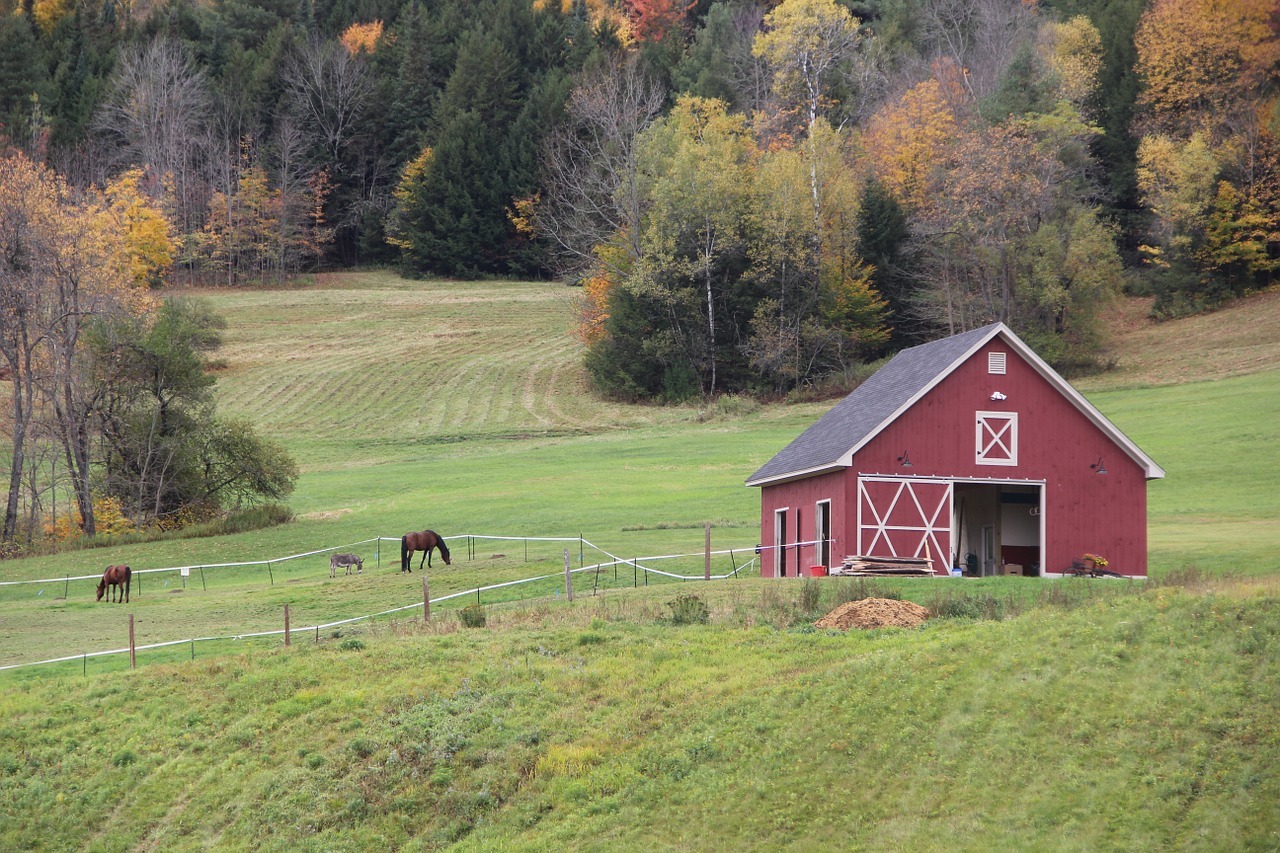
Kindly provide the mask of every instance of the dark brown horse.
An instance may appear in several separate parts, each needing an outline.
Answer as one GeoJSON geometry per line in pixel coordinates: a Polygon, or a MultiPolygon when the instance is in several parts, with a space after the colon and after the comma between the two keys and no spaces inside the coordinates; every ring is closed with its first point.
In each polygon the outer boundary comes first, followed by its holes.
{"type": "Polygon", "coordinates": [[[128,603],[132,572],[128,565],[111,565],[105,570],[97,588],[97,600],[100,601],[111,586],[108,601],[128,603]]]}
{"type": "Polygon", "coordinates": [[[411,559],[414,552],[420,550],[424,552],[424,556],[420,562],[420,571],[424,561],[429,568],[432,549],[438,548],[442,557],[447,565],[451,564],[450,552],[442,537],[434,531],[430,530],[406,533],[401,539],[401,572],[411,572],[411,559]]]}

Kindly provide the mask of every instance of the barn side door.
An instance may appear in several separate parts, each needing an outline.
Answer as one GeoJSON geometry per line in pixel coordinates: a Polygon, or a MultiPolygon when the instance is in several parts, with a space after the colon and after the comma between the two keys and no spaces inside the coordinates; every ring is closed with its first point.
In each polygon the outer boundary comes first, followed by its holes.
{"type": "Polygon", "coordinates": [[[858,483],[859,493],[857,531],[858,556],[932,558],[934,571],[943,575],[948,572],[951,552],[954,489],[951,481],[860,477],[858,483]]]}

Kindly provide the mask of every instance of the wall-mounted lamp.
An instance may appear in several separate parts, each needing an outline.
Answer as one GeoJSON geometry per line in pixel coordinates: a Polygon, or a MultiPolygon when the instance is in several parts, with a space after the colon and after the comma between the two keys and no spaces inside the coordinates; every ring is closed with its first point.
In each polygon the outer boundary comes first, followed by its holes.
{"type": "Polygon", "coordinates": [[[990,398],[993,401],[1002,401],[1007,399],[1007,395],[1001,392],[997,391],[993,392],[990,398]]]}
{"type": "Polygon", "coordinates": [[[905,452],[900,456],[896,458],[902,467],[913,467],[913,464],[910,460],[907,451],[903,451],[905,452]]]}
{"type": "Polygon", "coordinates": [[[1108,471],[1105,467],[1102,456],[1098,460],[1096,463],[1091,463],[1090,467],[1095,470],[1095,473],[1104,475],[1108,473],[1108,471]]]}

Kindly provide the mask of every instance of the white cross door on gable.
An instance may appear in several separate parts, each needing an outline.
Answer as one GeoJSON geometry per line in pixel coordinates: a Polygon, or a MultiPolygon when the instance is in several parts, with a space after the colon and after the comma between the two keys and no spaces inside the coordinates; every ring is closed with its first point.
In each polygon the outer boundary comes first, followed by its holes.
{"type": "Polygon", "coordinates": [[[1018,413],[1008,412],[986,412],[978,411],[976,415],[976,463],[983,465],[1014,466],[1018,465],[1018,413]]]}

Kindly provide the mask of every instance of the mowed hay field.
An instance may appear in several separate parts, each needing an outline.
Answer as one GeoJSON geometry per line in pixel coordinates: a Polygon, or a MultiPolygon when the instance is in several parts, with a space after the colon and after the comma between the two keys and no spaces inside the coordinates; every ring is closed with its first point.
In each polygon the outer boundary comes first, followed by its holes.
{"type": "Polygon", "coordinates": [[[440,445],[474,441],[552,438],[679,422],[688,418],[688,410],[613,404],[588,395],[581,366],[582,346],[572,333],[572,303],[579,291],[556,283],[408,281],[385,273],[321,275],[314,286],[294,291],[216,292],[202,294],[231,322],[221,354],[228,366],[219,374],[219,401],[223,412],[241,414],[289,446],[309,470],[406,461],[431,456],[440,445]]]}
{"type": "MultiPolygon", "coordinates": [[[[1276,481],[1280,371],[1266,364],[1200,380],[1191,367],[1181,383],[1157,382],[1122,366],[1079,386],[1170,473],[1150,488],[1153,585],[1009,578],[864,587],[844,581],[733,581],[628,587],[628,578],[569,604],[548,584],[530,601],[486,602],[487,627],[463,629],[456,602],[434,611],[430,626],[413,611],[282,645],[278,637],[145,653],[132,673],[124,656],[0,672],[0,849],[326,850],[849,850],[1270,850],[1280,847],[1280,524],[1276,481]],[[921,629],[841,633],[811,627],[825,611],[864,595],[902,596],[935,609],[921,629]],[[707,600],[709,625],[671,625],[672,601],[683,592],[707,600]]],[[[706,519],[720,548],[756,542],[759,495],[741,481],[829,405],[658,407],[604,403],[587,394],[570,328],[573,290],[552,284],[416,282],[370,273],[325,277],[299,289],[204,293],[229,320],[218,389],[222,413],[247,416],[296,455],[303,467],[292,524],[244,535],[110,548],[0,564],[0,579],[62,577],[122,561],[141,568],[267,558],[430,526],[446,534],[581,535],[621,556],[700,551],[706,519]]],[[[207,572],[208,586],[152,576],[129,607],[92,603],[92,583],[0,595],[0,647],[6,662],[122,645],[125,613],[134,613],[141,642],[276,628],[287,602],[298,625],[408,604],[421,595],[420,575],[401,576],[387,542],[380,569],[330,580],[323,556],[276,565],[273,584],[261,569],[207,572]]],[[[561,568],[562,544],[485,542],[473,562],[454,541],[454,566],[432,570],[432,595],[561,568]]]]}

